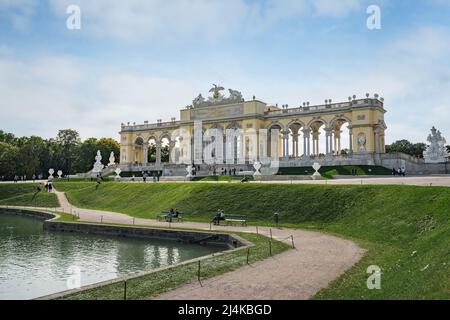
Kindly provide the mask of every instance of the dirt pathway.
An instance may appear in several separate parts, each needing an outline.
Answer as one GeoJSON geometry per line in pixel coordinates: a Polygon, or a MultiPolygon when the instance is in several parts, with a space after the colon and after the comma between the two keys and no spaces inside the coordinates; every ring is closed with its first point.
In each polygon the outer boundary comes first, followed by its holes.
{"type": "Polygon", "coordinates": [[[203,281],[203,287],[197,282],[185,285],[155,298],[159,299],[218,299],[231,300],[276,299],[308,299],[335,279],[356,263],[363,256],[364,251],[351,241],[318,232],[289,229],[283,229],[263,227],[248,227],[212,226],[206,223],[188,222],[170,224],[163,222],[147,219],[134,218],[124,214],[111,212],[76,208],[70,204],[64,193],[55,191],[61,206],[58,210],[77,215],[81,221],[154,226],[191,228],[207,230],[250,232],[268,235],[272,232],[273,238],[290,243],[289,236],[293,235],[297,249],[293,249],[273,257],[216,277],[203,281]]]}

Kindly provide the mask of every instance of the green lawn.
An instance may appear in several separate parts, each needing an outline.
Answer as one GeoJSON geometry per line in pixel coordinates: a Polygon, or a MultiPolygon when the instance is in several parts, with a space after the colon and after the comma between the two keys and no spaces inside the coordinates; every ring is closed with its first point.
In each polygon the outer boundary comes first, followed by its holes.
{"type": "Polygon", "coordinates": [[[393,186],[319,186],[315,185],[253,184],[162,183],[156,184],[108,183],[95,190],[95,183],[57,183],[56,188],[66,192],[70,201],[80,207],[117,211],[138,217],[153,218],[158,213],[172,207],[181,210],[187,220],[200,221],[209,221],[218,208],[224,208],[226,213],[246,214],[252,224],[271,225],[273,212],[279,212],[283,226],[320,230],[352,239],[368,250],[367,255],[349,271],[315,297],[321,299],[450,299],[450,188],[440,187],[393,186]],[[366,268],[371,265],[381,266],[382,274],[382,290],[368,290],[366,286],[366,268]]]}
{"type": "MultiPolygon", "coordinates": [[[[37,194],[37,184],[27,183],[8,183],[6,184],[0,184],[0,205],[21,206],[54,207],[52,208],[59,206],[56,195],[51,193],[48,193],[44,190],[37,194]]],[[[43,185],[41,189],[44,189],[43,185]]]]}

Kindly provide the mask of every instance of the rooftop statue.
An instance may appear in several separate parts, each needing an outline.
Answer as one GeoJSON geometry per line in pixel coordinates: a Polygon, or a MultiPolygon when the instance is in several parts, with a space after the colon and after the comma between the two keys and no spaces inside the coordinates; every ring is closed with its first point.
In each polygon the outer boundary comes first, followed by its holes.
{"type": "Polygon", "coordinates": [[[442,135],[440,131],[439,132],[434,126],[431,130],[431,134],[428,136],[427,140],[430,144],[424,152],[423,154],[426,163],[441,163],[446,162],[446,158],[450,156],[446,149],[446,139],[442,135]]]}
{"type": "Polygon", "coordinates": [[[214,84],[213,83],[213,87],[209,91],[213,95],[206,100],[200,93],[193,101],[193,106],[194,108],[211,106],[223,104],[239,103],[244,101],[243,97],[241,92],[233,89],[228,89],[229,93],[229,97],[226,97],[220,92],[225,90],[224,87],[214,84]]]}
{"type": "Polygon", "coordinates": [[[213,84],[213,88],[212,88],[208,91],[211,93],[213,93],[213,99],[216,100],[220,99],[221,96],[220,91],[226,90],[225,89],[225,88],[221,86],[219,86],[215,84],[213,84]]]}

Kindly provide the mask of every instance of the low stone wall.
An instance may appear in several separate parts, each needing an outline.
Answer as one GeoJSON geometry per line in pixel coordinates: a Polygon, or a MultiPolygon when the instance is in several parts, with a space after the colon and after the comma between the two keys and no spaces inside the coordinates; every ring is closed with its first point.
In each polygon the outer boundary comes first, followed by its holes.
{"type": "Polygon", "coordinates": [[[57,216],[56,215],[49,213],[42,212],[36,211],[12,208],[5,208],[1,207],[0,210],[2,213],[6,214],[22,216],[39,220],[49,220],[53,219],[57,216]]]}
{"type": "Polygon", "coordinates": [[[308,180],[313,180],[312,176],[308,175],[262,175],[260,176],[254,176],[254,180],[257,181],[291,181],[308,180]]]}
{"type": "Polygon", "coordinates": [[[212,245],[224,246],[230,248],[236,248],[248,245],[246,241],[234,235],[228,234],[212,233],[192,231],[147,228],[141,227],[116,226],[93,224],[77,223],[50,221],[46,221],[44,224],[44,229],[49,231],[60,232],[72,232],[104,235],[120,237],[126,237],[154,239],[178,241],[188,243],[198,243],[212,245]]]}

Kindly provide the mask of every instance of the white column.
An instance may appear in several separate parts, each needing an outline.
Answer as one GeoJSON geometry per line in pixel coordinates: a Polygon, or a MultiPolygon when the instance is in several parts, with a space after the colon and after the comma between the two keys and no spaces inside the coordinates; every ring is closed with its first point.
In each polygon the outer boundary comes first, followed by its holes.
{"type": "Polygon", "coordinates": [[[159,166],[161,165],[161,148],[162,144],[161,141],[157,141],[156,144],[156,165],[159,166]]]}

